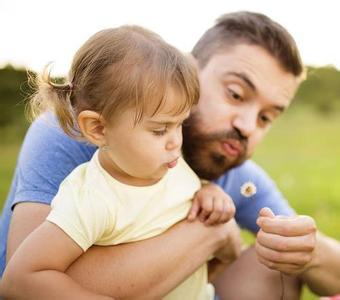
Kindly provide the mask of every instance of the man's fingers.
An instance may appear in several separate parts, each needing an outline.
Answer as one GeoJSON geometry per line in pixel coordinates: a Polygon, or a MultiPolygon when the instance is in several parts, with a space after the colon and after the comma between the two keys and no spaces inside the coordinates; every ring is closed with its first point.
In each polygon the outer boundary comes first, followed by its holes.
{"type": "Polygon", "coordinates": [[[257,223],[261,228],[264,232],[271,233],[283,236],[300,236],[316,232],[316,226],[313,218],[307,216],[285,217],[281,217],[277,216],[273,218],[264,217],[260,217],[257,219],[257,223]]]}
{"type": "Polygon", "coordinates": [[[257,242],[255,245],[256,252],[258,256],[265,260],[269,263],[274,264],[289,264],[296,265],[301,267],[307,264],[311,260],[312,256],[313,255],[309,252],[283,252],[277,251],[264,247],[260,244],[257,242]]]}
{"type": "Polygon", "coordinates": [[[276,234],[267,233],[262,230],[260,230],[257,235],[257,242],[263,246],[272,249],[272,250],[289,252],[304,251],[306,252],[313,251],[315,247],[316,238],[314,233],[309,234],[301,236],[295,236],[286,238],[276,234]]]}
{"type": "Polygon", "coordinates": [[[270,218],[275,217],[275,216],[271,209],[267,207],[262,208],[259,212],[259,217],[268,217],[270,218]]]}
{"type": "Polygon", "coordinates": [[[291,264],[287,264],[275,263],[267,260],[259,256],[258,255],[258,259],[260,263],[261,263],[270,269],[282,272],[283,273],[289,275],[297,274],[301,273],[301,267],[297,265],[291,264]]]}

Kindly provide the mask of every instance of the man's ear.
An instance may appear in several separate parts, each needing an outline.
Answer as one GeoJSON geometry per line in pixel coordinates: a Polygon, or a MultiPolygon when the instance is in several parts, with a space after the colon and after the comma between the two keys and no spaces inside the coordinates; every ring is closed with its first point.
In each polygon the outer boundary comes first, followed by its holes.
{"type": "Polygon", "coordinates": [[[106,145],[106,141],[104,133],[105,133],[105,121],[103,117],[99,113],[92,111],[88,110],[87,110],[80,112],[78,116],[78,122],[79,128],[83,135],[87,140],[93,144],[97,145],[99,147],[106,145]]]}

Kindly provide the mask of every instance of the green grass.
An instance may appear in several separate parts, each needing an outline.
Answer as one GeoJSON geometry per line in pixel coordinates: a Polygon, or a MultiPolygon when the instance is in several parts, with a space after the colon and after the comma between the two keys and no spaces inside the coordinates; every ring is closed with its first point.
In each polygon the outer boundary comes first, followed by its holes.
{"type": "Polygon", "coordinates": [[[2,210],[3,205],[6,199],[7,195],[11,182],[14,171],[14,167],[16,163],[17,157],[20,147],[20,142],[13,142],[9,144],[1,145],[0,152],[0,179],[1,177],[0,184],[0,210],[2,210]]]}
{"type": "Polygon", "coordinates": [[[7,196],[8,191],[10,186],[17,158],[24,135],[26,129],[28,125],[26,122],[23,126],[23,122],[17,122],[16,124],[10,127],[0,127],[0,135],[1,139],[0,150],[0,211],[1,211],[7,196]]]}
{"type": "MultiPolygon", "coordinates": [[[[340,212],[340,115],[336,114],[325,117],[316,114],[305,108],[300,107],[286,114],[278,120],[264,141],[257,150],[255,154],[255,159],[274,179],[284,194],[299,214],[305,214],[315,217],[319,229],[328,235],[340,240],[340,224],[338,220],[340,212]]],[[[7,194],[21,142],[13,140],[0,146],[0,208],[7,194]]],[[[303,300],[319,299],[305,288],[303,300]]]]}

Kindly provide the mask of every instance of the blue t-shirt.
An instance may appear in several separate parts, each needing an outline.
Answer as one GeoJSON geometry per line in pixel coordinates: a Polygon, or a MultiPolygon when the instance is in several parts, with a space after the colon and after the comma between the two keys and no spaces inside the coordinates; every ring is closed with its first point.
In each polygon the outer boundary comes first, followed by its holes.
{"type": "MultiPolygon", "coordinates": [[[[55,118],[50,114],[45,114],[39,118],[32,124],[27,133],[20,152],[11,188],[1,216],[0,225],[0,276],[2,275],[5,265],[8,229],[14,205],[21,202],[33,202],[49,204],[55,195],[62,180],[77,166],[90,160],[96,149],[93,145],[71,139],[61,130],[55,118]]],[[[270,207],[275,214],[290,215],[295,214],[274,183],[262,169],[252,161],[248,160],[240,166],[227,172],[216,181],[231,197],[235,203],[236,209],[236,220],[240,226],[254,232],[258,230],[256,221],[259,210],[263,207],[270,207]],[[257,188],[257,193],[248,199],[240,194],[240,187],[247,181],[253,182],[257,188]]]]}

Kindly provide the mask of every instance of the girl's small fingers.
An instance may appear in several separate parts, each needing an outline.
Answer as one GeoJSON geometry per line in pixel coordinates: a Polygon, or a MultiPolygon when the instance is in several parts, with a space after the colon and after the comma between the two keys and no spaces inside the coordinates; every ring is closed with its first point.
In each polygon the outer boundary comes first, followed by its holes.
{"type": "Polygon", "coordinates": [[[205,221],[204,223],[207,225],[212,225],[217,224],[219,219],[220,219],[220,213],[214,211],[214,213],[213,211],[205,221]]]}
{"type": "Polygon", "coordinates": [[[199,218],[201,222],[203,222],[209,217],[212,212],[214,208],[213,198],[204,198],[206,199],[202,199],[201,204],[201,210],[199,214],[199,218]]]}
{"type": "Polygon", "coordinates": [[[220,222],[223,223],[227,222],[234,217],[236,209],[234,203],[228,201],[224,203],[224,211],[221,217],[220,222]]]}
{"type": "Polygon", "coordinates": [[[188,214],[187,220],[188,219],[190,221],[194,221],[197,216],[198,213],[200,209],[200,206],[199,201],[196,197],[193,201],[192,206],[188,214]]]}
{"type": "Polygon", "coordinates": [[[208,217],[209,217],[210,213],[211,212],[208,212],[202,209],[199,214],[198,217],[201,222],[205,222],[208,217]]]}
{"type": "Polygon", "coordinates": [[[210,225],[218,223],[224,212],[224,202],[222,198],[214,198],[213,201],[213,210],[206,222],[207,225],[210,225]]]}

